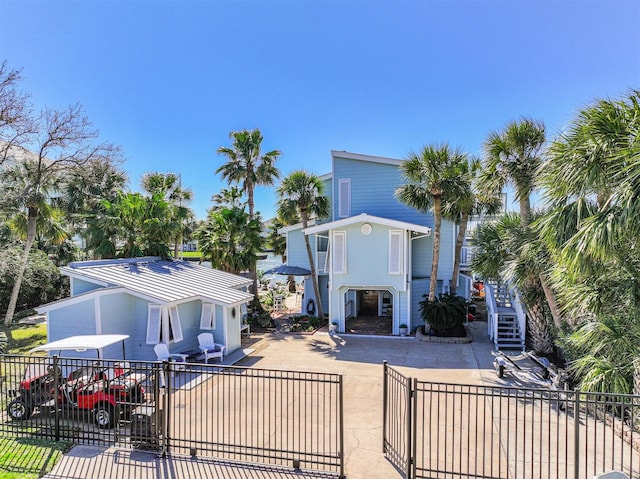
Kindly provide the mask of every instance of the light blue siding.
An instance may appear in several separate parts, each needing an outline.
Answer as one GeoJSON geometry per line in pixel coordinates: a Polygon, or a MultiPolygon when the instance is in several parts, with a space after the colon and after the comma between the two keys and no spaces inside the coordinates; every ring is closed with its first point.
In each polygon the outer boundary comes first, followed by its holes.
{"type": "Polygon", "coordinates": [[[76,296],[80,294],[102,288],[102,286],[91,282],[76,278],[71,278],[70,281],[71,296],[76,296]]]}
{"type": "MultiPolygon", "coordinates": [[[[394,197],[395,189],[406,182],[402,179],[399,167],[395,165],[354,160],[335,157],[333,177],[335,192],[337,190],[340,179],[351,179],[351,217],[365,212],[371,215],[413,223],[432,227],[432,215],[419,213],[415,209],[405,206],[394,197]]],[[[338,220],[338,201],[333,202],[333,218],[338,220]]]]}
{"type": "MultiPolygon", "coordinates": [[[[287,265],[302,267],[307,269],[310,267],[304,239],[304,235],[301,228],[300,229],[289,231],[287,235],[287,265]]],[[[315,251],[315,235],[310,235],[309,239],[312,251],[315,251]]]]}
{"type": "Polygon", "coordinates": [[[69,305],[64,308],[53,310],[48,313],[48,342],[60,340],[71,336],[96,334],[94,315],[94,298],[90,298],[79,303],[69,305]]]}

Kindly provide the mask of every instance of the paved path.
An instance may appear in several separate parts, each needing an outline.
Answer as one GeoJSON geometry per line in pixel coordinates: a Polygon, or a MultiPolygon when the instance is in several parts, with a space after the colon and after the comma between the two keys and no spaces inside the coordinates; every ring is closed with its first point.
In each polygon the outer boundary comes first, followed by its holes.
{"type": "MultiPolygon", "coordinates": [[[[444,344],[420,343],[414,338],[396,338],[344,336],[321,333],[309,336],[276,333],[253,345],[255,351],[238,364],[266,368],[304,370],[344,374],[346,476],[350,479],[392,479],[401,476],[382,454],[382,364],[384,360],[405,374],[422,380],[472,384],[491,384],[497,381],[491,365],[491,345],[486,336],[486,323],[471,323],[470,328],[475,341],[469,344],[444,344]]],[[[89,477],[114,478],[133,477],[137,479],[156,478],[283,478],[330,477],[325,474],[296,472],[292,470],[230,464],[209,459],[176,457],[160,460],[151,455],[134,451],[78,446],[66,455],[47,478],[82,478],[89,477]]]]}

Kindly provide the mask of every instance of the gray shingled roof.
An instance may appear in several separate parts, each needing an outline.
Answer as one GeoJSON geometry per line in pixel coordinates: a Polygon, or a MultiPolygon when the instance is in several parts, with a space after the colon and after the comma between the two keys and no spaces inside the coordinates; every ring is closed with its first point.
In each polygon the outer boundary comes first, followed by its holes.
{"type": "Polygon", "coordinates": [[[161,302],[171,303],[199,297],[223,305],[231,305],[249,301],[253,298],[253,295],[238,289],[251,284],[251,280],[240,276],[224,272],[196,264],[182,261],[169,261],[156,257],[143,257],[145,258],[122,259],[78,262],[71,263],[61,269],[62,273],[75,278],[82,279],[108,287],[119,286],[156,299],[161,302]]]}

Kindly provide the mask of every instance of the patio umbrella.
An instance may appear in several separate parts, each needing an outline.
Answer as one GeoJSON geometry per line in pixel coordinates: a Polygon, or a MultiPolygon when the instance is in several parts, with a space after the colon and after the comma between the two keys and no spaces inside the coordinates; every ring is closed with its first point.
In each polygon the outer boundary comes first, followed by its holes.
{"type": "Polygon", "coordinates": [[[288,264],[282,264],[264,272],[265,275],[269,275],[280,274],[278,275],[306,276],[311,274],[310,270],[301,267],[286,265],[288,264]]]}

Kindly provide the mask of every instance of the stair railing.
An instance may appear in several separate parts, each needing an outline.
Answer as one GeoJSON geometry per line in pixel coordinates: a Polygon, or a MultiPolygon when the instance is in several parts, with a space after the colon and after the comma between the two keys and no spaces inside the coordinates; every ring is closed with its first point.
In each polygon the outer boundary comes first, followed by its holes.
{"type": "Polygon", "coordinates": [[[510,297],[512,305],[515,311],[519,326],[520,330],[520,339],[523,345],[523,350],[525,349],[524,342],[525,344],[526,328],[526,313],[522,304],[520,297],[515,288],[510,288],[510,297]]]}
{"type": "Polygon", "coordinates": [[[496,300],[495,296],[496,292],[495,285],[485,282],[484,286],[485,290],[485,302],[487,311],[488,333],[489,338],[492,340],[497,349],[498,329],[498,316],[496,300]]]}

